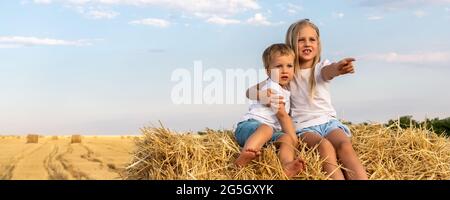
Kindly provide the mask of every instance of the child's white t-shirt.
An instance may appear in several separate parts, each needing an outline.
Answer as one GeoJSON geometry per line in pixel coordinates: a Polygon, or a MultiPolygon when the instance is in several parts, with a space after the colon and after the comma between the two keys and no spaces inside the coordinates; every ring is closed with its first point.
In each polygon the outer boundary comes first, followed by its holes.
{"type": "MultiPolygon", "coordinates": [[[[258,101],[253,101],[249,108],[249,110],[244,116],[242,121],[245,121],[249,119],[254,119],[260,122],[273,127],[277,131],[281,131],[282,128],[276,116],[276,112],[271,108],[259,103],[258,101]]],[[[290,105],[290,92],[282,87],[277,83],[270,79],[268,81],[260,90],[266,90],[270,88],[276,96],[283,96],[285,105],[285,109],[287,113],[289,113],[290,105]]]]}
{"type": "Polygon", "coordinates": [[[324,66],[331,64],[332,63],[326,59],[315,66],[315,74],[316,86],[314,92],[314,98],[310,99],[310,87],[309,78],[313,68],[305,69],[301,69],[295,73],[294,79],[290,82],[291,102],[291,115],[297,130],[308,127],[323,124],[336,117],[336,112],[331,103],[331,98],[329,88],[329,81],[326,81],[322,78],[321,71],[324,66]]]}

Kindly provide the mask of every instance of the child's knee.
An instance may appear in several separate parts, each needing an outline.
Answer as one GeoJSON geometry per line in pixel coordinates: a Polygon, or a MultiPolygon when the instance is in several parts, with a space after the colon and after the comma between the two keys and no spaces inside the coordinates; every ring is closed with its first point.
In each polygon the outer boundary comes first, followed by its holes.
{"type": "Polygon", "coordinates": [[[273,128],[270,126],[266,124],[264,124],[262,123],[258,128],[258,129],[266,131],[270,131],[273,132],[273,128]]]}
{"type": "Polygon", "coordinates": [[[351,142],[342,142],[338,144],[336,148],[338,149],[335,149],[339,152],[344,152],[342,153],[354,151],[352,146],[351,142]]]}
{"type": "Polygon", "coordinates": [[[324,138],[325,139],[322,139],[320,143],[318,149],[319,147],[319,151],[324,152],[334,152],[334,148],[331,142],[324,138]]]}
{"type": "Polygon", "coordinates": [[[282,142],[288,143],[290,144],[294,144],[295,142],[294,138],[291,136],[287,134],[282,134],[277,140],[277,141],[282,142]]]}

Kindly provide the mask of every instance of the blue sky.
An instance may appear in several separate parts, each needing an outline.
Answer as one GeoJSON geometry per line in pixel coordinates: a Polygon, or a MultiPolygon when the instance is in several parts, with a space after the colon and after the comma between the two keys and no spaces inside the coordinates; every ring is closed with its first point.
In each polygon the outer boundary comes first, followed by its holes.
{"type": "Polygon", "coordinates": [[[299,19],[309,18],[320,27],[322,39],[323,57],[335,61],[348,56],[356,58],[356,74],[334,79],[332,85],[332,100],[340,118],[356,122],[370,121],[381,122],[403,115],[412,115],[420,121],[425,117],[448,117],[450,113],[450,93],[446,92],[450,82],[450,0],[401,0],[287,1],[219,0],[213,1],[183,0],[24,0],[22,1],[0,1],[0,134],[24,134],[32,132],[46,134],[137,134],[142,126],[158,125],[158,119],[166,126],[176,130],[200,130],[206,127],[230,129],[247,110],[247,104],[224,105],[174,105],[171,99],[171,91],[176,83],[170,80],[174,70],[181,68],[193,70],[195,60],[201,60],[205,69],[262,69],[261,52],[270,44],[284,41],[284,35],[289,25],[299,19]]]}

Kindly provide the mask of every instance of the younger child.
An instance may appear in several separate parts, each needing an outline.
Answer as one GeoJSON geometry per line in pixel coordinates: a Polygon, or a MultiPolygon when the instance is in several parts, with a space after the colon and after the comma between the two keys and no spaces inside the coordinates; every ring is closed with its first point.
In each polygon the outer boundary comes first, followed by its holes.
{"type": "Polygon", "coordinates": [[[279,95],[284,96],[285,101],[279,104],[270,107],[256,102],[251,105],[248,112],[244,116],[242,121],[238,123],[235,133],[237,141],[241,147],[243,147],[240,155],[234,163],[240,167],[243,167],[253,159],[260,155],[260,151],[264,144],[270,141],[273,142],[275,141],[280,143],[279,150],[279,158],[284,169],[285,174],[289,177],[294,176],[304,169],[305,165],[304,161],[300,158],[294,159],[295,155],[295,148],[298,141],[292,121],[288,114],[290,107],[290,93],[286,88],[293,78],[294,72],[294,61],[295,55],[294,51],[284,44],[273,44],[264,51],[263,56],[263,63],[269,78],[263,90],[269,89],[279,95]]]}

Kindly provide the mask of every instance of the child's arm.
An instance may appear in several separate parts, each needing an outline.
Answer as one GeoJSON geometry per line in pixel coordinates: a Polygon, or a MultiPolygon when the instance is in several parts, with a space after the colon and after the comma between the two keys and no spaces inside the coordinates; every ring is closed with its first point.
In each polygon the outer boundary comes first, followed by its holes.
{"type": "Polygon", "coordinates": [[[344,59],[336,63],[333,63],[322,68],[321,72],[322,78],[326,81],[332,80],[334,77],[345,74],[350,73],[354,73],[354,67],[352,62],[356,60],[353,58],[344,58],[344,59]]]}
{"type": "Polygon", "coordinates": [[[291,136],[295,144],[297,144],[298,140],[294,126],[291,118],[285,109],[285,105],[284,103],[280,103],[279,106],[278,111],[276,114],[282,128],[283,132],[291,136]]]}
{"type": "Polygon", "coordinates": [[[246,90],[246,97],[250,99],[250,100],[254,100],[258,101],[262,104],[269,106],[272,102],[279,102],[283,101],[283,97],[274,95],[274,93],[270,88],[266,90],[259,90],[262,88],[267,84],[267,80],[265,80],[253,86],[246,90]]]}
{"type": "Polygon", "coordinates": [[[260,93],[263,92],[259,90],[267,84],[267,80],[265,80],[247,89],[246,93],[246,97],[250,99],[251,100],[259,100],[265,96],[267,96],[260,93]]]}

